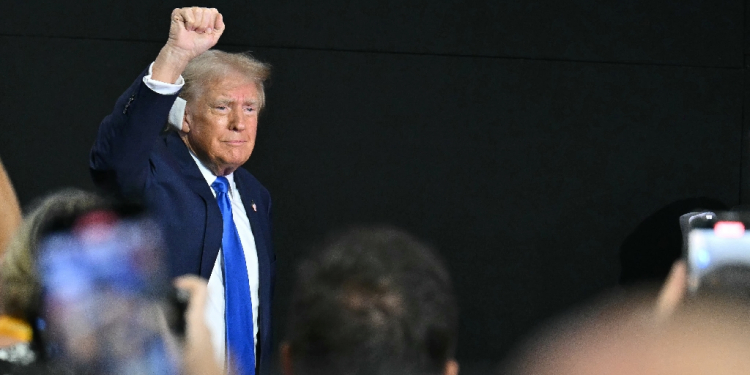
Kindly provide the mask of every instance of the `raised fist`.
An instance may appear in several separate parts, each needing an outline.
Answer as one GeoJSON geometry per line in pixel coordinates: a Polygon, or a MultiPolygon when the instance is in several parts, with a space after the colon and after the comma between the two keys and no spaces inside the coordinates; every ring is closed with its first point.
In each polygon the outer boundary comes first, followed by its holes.
{"type": "Polygon", "coordinates": [[[191,8],[182,8],[173,10],[171,17],[171,23],[167,45],[175,50],[185,54],[185,58],[191,59],[199,55],[212,47],[217,43],[225,28],[222,15],[214,8],[210,8],[190,7],[191,8]]]}
{"type": "Polygon", "coordinates": [[[154,62],[152,79],[167,83],[175,83],[189,61],[211,48],[217,43],[225,28],[221,14],[215,8],[206,8],[192,7],[172,10],[171,22],[168,41],[162,49],[154,62]]]}

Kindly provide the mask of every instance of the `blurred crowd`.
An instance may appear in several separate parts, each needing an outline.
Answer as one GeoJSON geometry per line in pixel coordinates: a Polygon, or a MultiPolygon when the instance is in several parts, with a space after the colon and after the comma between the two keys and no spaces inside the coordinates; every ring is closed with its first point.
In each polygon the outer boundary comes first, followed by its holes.
{"type": "MultiPolygon", "coordinates": [[[[39,199],[23,217],[7,173],[0,168],[2,262],[0,268],[0,374],[221,374],[230,372],[214,359],[209,332],[205,322],[206,280],[196,276],[183,276],[170,281],[159,279],[165,274],[158,245],[161,240],[141,208],[78,190],[63,190],[39,199]],[[181,310],[173,292],[180,291],[186,298],[181,310]],[[55,259],[62,254],[71,264],[55,259]]],[[[297,265],[298,272],[284,339],[279,349],[278,374],[415,374],[454,375],[460,372],[454,355],[458,341],[458,308],[449,273],[436,252],[409,234],[387,227],[349,229],[331,237],[297,265]]],[[[687,266],[681,259],[675,263],[657,298],[640,292],[614,293],[550,321],[518,346],[506,359],[498,359],[497,374],[742,374],[750,371],[750,304],[745,300],[715,295],[686,299],[687,266]]]]}

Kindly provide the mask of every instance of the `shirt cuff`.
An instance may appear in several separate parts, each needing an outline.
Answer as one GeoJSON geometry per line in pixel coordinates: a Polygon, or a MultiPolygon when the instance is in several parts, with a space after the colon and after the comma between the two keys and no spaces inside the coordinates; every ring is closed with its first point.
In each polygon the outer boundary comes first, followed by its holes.
{"type": "Polygon", "coordinates": [[[152,73],[153,61],[148,69],[148,75],[143,77],[143,81],[145,85],[155,92],[162,95],[172,95],[180,91],[184,84],[184,78],[180,75],[176,82],[173,84],[166,83],[152,79],[152,73]]]}

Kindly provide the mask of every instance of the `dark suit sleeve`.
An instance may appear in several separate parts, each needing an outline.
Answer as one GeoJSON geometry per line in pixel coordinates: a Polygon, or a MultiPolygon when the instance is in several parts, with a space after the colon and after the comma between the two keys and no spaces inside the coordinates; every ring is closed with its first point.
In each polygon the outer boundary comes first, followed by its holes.
{"type": "Polygon", "coordinates": [[[148,88],[142,80],[147,73],[146,69],[118,99],[112,112],[101,122],[97,137],[90,153],[90,166],[94,182],[104,189],[127,196],[140,195],[147,184],[150,168],[149,157],[167,121],[168,114],[177,95],[161,95],[148,88]]]}

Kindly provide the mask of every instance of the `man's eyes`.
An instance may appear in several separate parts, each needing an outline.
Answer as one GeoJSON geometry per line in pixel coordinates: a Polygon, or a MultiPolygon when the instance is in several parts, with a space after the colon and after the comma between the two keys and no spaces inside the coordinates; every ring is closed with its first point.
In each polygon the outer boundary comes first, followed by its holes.
{"type": "MultiPolygon", "coordinates": [[[[225,105],[218,105],[214,106],[215,109],[221,111],[225,111],[229,110],[229,106],[225,105]]],[[[252,112],[256,110],[254,107],[244,107],[244,111],[248,112],[252,112]]]]}

